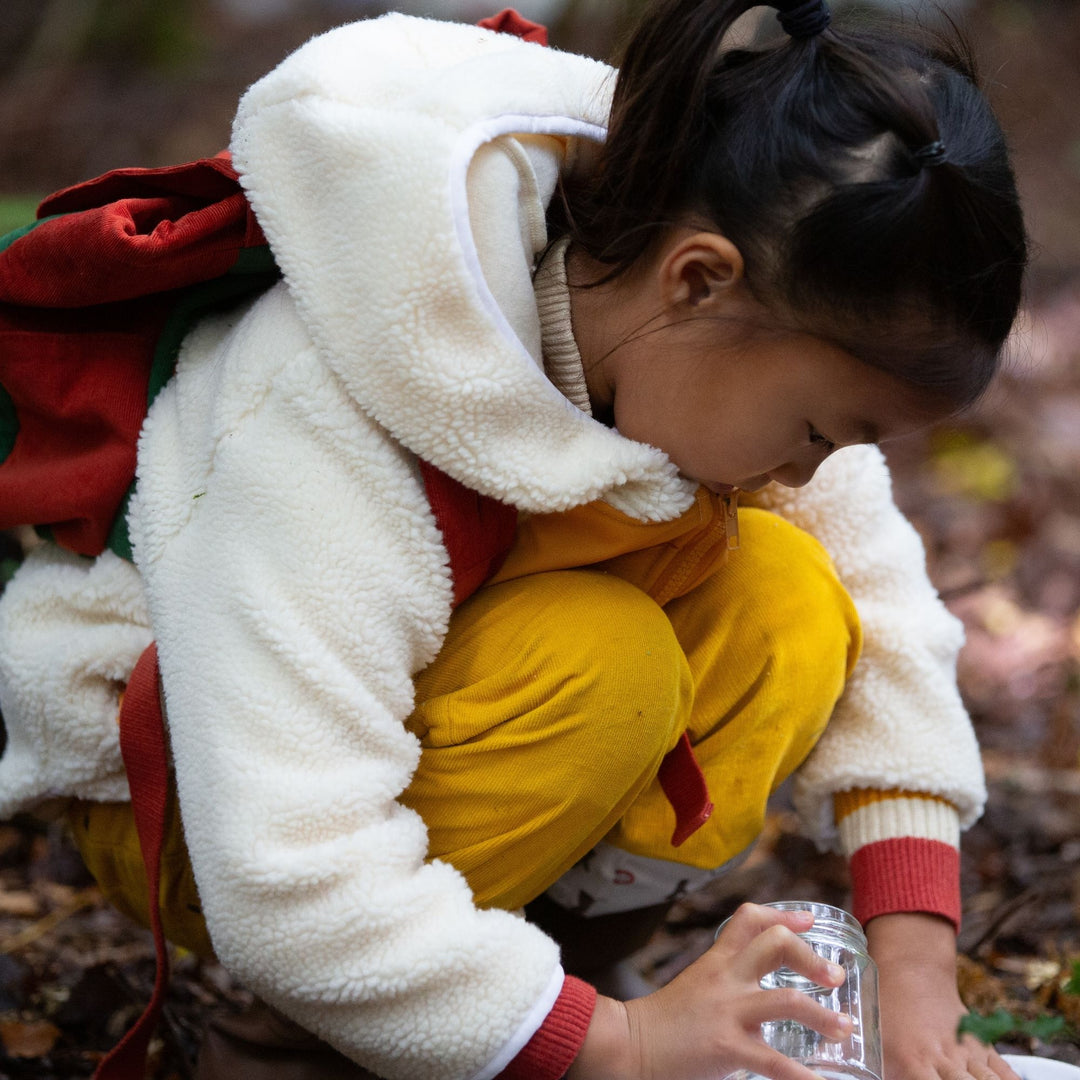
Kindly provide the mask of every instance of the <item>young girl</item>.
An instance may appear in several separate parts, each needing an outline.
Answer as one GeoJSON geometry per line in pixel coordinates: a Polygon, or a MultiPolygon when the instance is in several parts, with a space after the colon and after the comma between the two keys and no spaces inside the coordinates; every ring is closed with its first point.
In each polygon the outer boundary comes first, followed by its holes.
{"type": "Polygon", "coordinates": [[[805,918],[747,905],[708,952],[662,990],[622,1003],[576,977],[635,947],[628,923],[651,924],[673,899],[735,863],[761,829],[768,795],[790,773],[807,832],[851,856],[855,907],[880,968],[887,1080],[1011,1077],[996,1053],[955,1037],[962,1009],[954,979],[959,829],[978,817],[984,795],[977,748],[954,683],[959,631],[926,580],[919,541],[893,505],[879,443],[967,406],[988,384],[1017,310],[1025,252],[1023,225],[1001,135],[961,56],[881,32],[835,30],[820,0],[778,4],[782,35],[750,50],[724,42],[748,0],[659,0],[645,14],[619,71],[490,30],[393,16],[342,27],[308,43],[243,97],[230,149],[284,279],[255,301],[198,324],[142,428],[137,492],[129,513],[136,566],[108,554],[90,562],[46,544],[29,557],[0,604],[0,668],[10,745],[0,776],[0,814],[50,795],[80,796],[70,817],[88,864],[119,904],[137,912],[139,879],[114,731],[120,689],[151,638],[156,642],[180,816],[166,845],[164,922],[173,938],[216,955],[270,1007],[208,1035],[199,1076],[379,1076],[393,1078],[720,1078],[741,1067],[778,1080],[809,1080],[810,1072],[763,1046],[760,1023],[787,1016],[841,1038],[847,1019],[757,984],[782,963],[825,985],[838,978],[799,938],[805,918]]]}

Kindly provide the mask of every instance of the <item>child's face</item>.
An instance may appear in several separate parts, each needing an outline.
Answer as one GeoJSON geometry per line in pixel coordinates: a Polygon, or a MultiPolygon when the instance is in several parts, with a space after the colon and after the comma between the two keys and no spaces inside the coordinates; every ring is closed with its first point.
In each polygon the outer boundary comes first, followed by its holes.
{"type": "Polygon", "coordinates": [[[826,457],[840,447],[897,438],[944,416],[949,411],[927,393],[864,363],[818,336],[777,327],[777,320],[754,298],[744,280],[742,257],[730,241],[716,233],[676,230],[658,257],[644,272],[606,289],[581,290],[573,295],[573,317],[595,415],[628,437],[663,449],[684,474],[721,493],[736,488],[755,490],[772,481],[794,488],[806,484],[826,457]]]}
{"type": "Polygon", "coordinates": [[[662,448],[685,475],[721,493],[734,488],[755,490],[772,481],[794,488],[806,484],[826,457],[837,448],[860,443],[882,441],[915,431],[943,415],[921,394],[896,378],[863,363],[833,345],[806,334],[778,331],[746,331],[737,342],[719,340],[723,330],[712,324],[712,346],[703,345],[703,323],[671,326],[643,339],[644,347],[625,358],[612,382],[612,419],[622,435],[662,448]]]}

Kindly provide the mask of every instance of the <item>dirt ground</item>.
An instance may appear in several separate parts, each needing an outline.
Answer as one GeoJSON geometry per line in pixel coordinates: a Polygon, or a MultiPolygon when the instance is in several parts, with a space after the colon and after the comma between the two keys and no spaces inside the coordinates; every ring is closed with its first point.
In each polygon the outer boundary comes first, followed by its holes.
{"type": "MultiPolygon", "coordinates": [[[[1035,249],[1027,310],[1006,376],[972,415],[889,448],[898,500],[925,539],[932,578],[969,633],[958,675],[984,750],[990,795],[987,812],[964,837],[962,864],[965,904],[960,975],[966,1001],[981,1014],[1005,1008],[1029,1033],[1003,1036],[1000,1046],[1080,1063],[1080,997],[1065,987],[1080,954],[1080,235],[1080,7],[1074,0],[976,0],[965,16],[1014,149],[1035,249]]],[[[191,22],[175,55],[159,43],[151,63],[116,26],[95,45],[41,32],[39,4],[6,0],[0,48],[0,195],[38,195],[119,164],[166,164],[215,151],[228,141],[228,117],[242,87],[305,37],[333,21],[311,3],[301,19],[243,27],[197,3],[184,4],[191,22]]],[[[101,1051],[114,1043],[148,998],[154,970],[148,934],[105,906],[60,827],[22,817],[0,825],[0,1078],[69,1078],[90,1075],[101,1051]]],[[[842,859],[817,852],[802,839],[782,791],[755,853],[738,873],[679,905],[635,963],[656,984],[668,980],[706,947],[718,922],[744,899],[810,898],[845,904],[849,880],[842,859]]],[[[241,1006],[247,994],[219,967],[176,953],[168,1007],[153,1046],[155,1080],[190,1077],[204,1015],[241,1006]]],[[[13,537],[4,536],[0,560],[19,558],[13,537]]]]}

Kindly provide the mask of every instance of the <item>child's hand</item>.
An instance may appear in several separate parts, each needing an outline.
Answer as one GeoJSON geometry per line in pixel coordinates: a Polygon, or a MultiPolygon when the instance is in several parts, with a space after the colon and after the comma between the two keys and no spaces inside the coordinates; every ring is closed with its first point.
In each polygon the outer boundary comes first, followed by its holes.
{"type": "Polygon", "coordinates": [[[600,997],[582,1050],[567,1075],[573,1080],[719,1080],[741,1067],[776,1080],[818,1080],[808,1069],[765,1045],[759,1026],[766,1020],[793,1019],[833,1039],[842,1039],[851,1032],[851,1019],[828,1009],[794,989],[764,991],[758,983],[768,973],[784,965],[825,987],[843,983],[843,970],[820,957],[797,934],[812,926],[812,916],[805,912],[786,912],[749,904],[740,907],[709,950],[665,987],[647,996],[624,1004],[600,997]]]}
{"type": "Polygon", "coordinates": [[[886,1080],[1019,1080],[1015,1073],[992,1047],[984,1045],[970,1035],[957,1039],[957,1025],[966,1011],[957,991],[955,935],[950,924],[937,916],[918,914],[896,914],[874,918],[867,926],[868,943],[879,969],[881,1019],[886,1080]]]}

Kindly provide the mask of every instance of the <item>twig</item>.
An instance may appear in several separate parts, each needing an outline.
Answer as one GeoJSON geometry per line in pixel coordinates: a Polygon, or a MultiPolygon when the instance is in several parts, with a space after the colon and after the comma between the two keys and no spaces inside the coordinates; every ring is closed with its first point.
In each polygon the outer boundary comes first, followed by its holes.
{"type": "Polygon", "coordinates": [[[160,1019],[160,1030],[173,1044],[176,1053],[174,1062],[183,1080],[194,1080],[194,1072],[187,1051],[183,1032],[172,1012],[168,1007],[163,1007],[160,1019]]]}
{"type": "Polygon", "coordinates": [[[969,955],[974,955],[981,947],[994,938],[1006,923],[1021,909],[1031,902],[1040,898],[1042,890],[1037,886],[1032,886],[1025,890],[1002,907],[997,914],[976,940],[969,946],[965,947],[963,951],[969,955]]]}
{"type": "Polygon", "coordinates": [[[50,912],[0,945],[0,955],[13,953],[40,939],[73,915],[86,908],[94,905],[100,898],[100,891],[95,887],[89,887],[78,892],[66,903],[50,912]]]}

